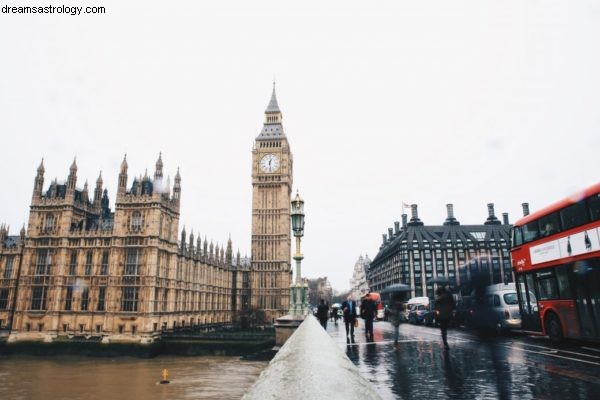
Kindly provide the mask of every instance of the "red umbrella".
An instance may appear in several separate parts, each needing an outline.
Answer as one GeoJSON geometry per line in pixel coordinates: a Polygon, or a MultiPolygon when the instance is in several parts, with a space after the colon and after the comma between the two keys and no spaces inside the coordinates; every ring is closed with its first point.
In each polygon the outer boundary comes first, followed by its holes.
{"type": "Polygon", "coordinates": [[[380,294],[375,292],[371,292],[364,296],[364,298],[367,298],[375,302],[379,302],[381,299],[380,294]]]}

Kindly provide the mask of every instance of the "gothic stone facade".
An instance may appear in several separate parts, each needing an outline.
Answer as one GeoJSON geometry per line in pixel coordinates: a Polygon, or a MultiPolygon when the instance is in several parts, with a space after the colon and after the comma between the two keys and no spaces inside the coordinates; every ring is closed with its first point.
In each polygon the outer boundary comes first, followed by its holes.
{"type": "Polygon", "coordinates": [[[274,86],[272,96],[266,111],[263,129],[256,139],[252,155],[252,183],[253,187],[252,206],[251,272],[252,308],[264,309],[267,322],[272,323],[279,317],[287,314],[289,307],[289,293],[292,276],[290,258],[291,254],[291,228],[290,223],[291,193],[293,176],[292,169],[293,159],[289,144],[283,130],[281,113],[276,97],[274,86]]]}
{"type": "Polygon", "coordinates": [[[88,194],[87,181],[82,190],[77,188],[77,164],[73,162],[66,183],[51,182],[47,190],[43,192],[44,176],[43,161],[38,170],[35,180],[27,233],[23,229],[19,237],[9,236],[5,226],[0,231],[0,320],[11,341],[31,340],[52,341],[56,339],[83,338],[114,342],[149,343],[160,337],[162,331],[190,327],[223,325],[234,322],[238,309],[248,302],[249,268],[239,268],[239,255],[233,260],[231,239],[225,248],[190,235],[188,240],[184,227],[178,242],[181,178],[178,170],[172,190],[169,180],[163,180],[163,164],[160,156],[153,179],[147,176],[136,178],[127,190],[128,165],[124,158],[121,167],[114,213],[109,207],[108,194],[99,176],[91,201],[88,194]]]}
{"type": "Polygon", "coordinates": [[[370,266],[371,261],[366,254],[364,258],[361,254],[354,266],[352,278],[350,280],[350,294],[353,299],[360,299],[366,295],[369,291],[369,286],[367,282],[366,275],[368,270],[370,266]]]}

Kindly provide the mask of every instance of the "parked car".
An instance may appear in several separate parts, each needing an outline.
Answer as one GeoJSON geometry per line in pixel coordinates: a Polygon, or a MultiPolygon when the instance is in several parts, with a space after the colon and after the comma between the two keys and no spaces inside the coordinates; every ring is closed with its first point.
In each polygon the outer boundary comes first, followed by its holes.
{"type": "Polygon", "coordinates": [[[408,317],[409,323],[415,324],[419,324],[423,323],[425,316],[428,312],[428,306],[423,304],[416,304],[411,306],[411,310],[408,317]]]}
{"type": "Polygon", "coordinates": [[[469,327],[467,326],[471,326],[471,321],[472,315],[474,311],[473,300],[471,296],[463,296],[458,298],[456,302],[456,307],[454,317],[451,321],[451,324],[455,326],[459,326],[463,325],[469,327]]]}
{"type": "Polygon", "coordinates": [[[484,296],[484,309],[487,314],[478,315],[478,309],[476,304],[472,301],[471,308],[467,322],[467,326],[493,329],[500,333],[513,329],[517,329],[521,328],[521,317],[516,289],[516,285],[513,283],[504,284],[500,283],[486,287],[484,296]]]}
{"type": "Polygon", "coordinates": [[[438,326],[438,322],[437,318],[438,312],[435,305],[435,300],[431,300],[429,304],[429,306],[423,320],[424,325],[436,327],[434,326],[438,326]]]}

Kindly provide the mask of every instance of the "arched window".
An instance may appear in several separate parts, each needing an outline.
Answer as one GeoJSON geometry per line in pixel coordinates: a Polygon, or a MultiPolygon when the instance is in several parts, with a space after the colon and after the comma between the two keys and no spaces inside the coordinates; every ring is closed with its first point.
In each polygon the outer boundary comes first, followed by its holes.
{"type": "Polygon", "coordinates": [[[132,230],[140,230],[142,226],[142,217],[140,212],[138,211],[137,211],[133,213],[132,218],[132,222],[131,224],[132,230]]]}
{"type": "Polygon", "coordinates": [[[49,214],[46,216],[44,229],[47,231],[51,231],[54,230],[56,220],[54,215],[53,214],[49,214]]]}

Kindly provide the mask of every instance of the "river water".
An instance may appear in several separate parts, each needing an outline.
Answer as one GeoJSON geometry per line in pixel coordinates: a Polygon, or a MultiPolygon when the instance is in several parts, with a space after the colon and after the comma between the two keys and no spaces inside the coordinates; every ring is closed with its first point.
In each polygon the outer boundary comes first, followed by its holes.
{"type": "Polygon", "coordinates": [[[0,399],[30,400],[45,399],[83,400],[142,399],[146,400],[161,399],[239,399],[251,387],[268,363],[264,361],[244,361],[236,357],[215,357],[211,356],[187,357],[160,356],[152,359],[120,358],[94,358],[66,356],[58,357],[8,357],[0,356],[0,399]],[[158,384],[163,369],[168,369],[171,383],[166,385],[158,384]]]}

